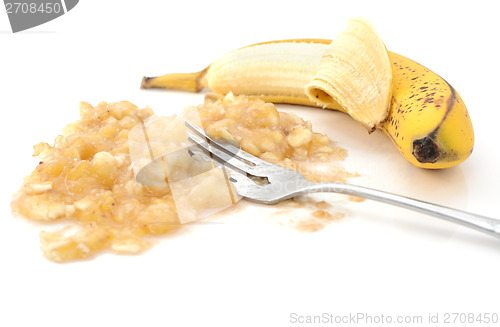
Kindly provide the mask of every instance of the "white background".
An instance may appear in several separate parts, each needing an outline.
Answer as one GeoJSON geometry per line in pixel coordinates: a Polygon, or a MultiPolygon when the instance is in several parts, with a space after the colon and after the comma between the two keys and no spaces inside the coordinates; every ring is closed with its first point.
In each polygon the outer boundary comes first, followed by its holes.
{"type": "Polygon", "coordinates": [[[476,143],[472,156],[460,166],[442,171],[427,171],[413,167],[402,158],[388,138],[379,133],[370,134],[344,114],[296,106],[278,106],[282,110],[294,112],[311,121],[316,130],[324,132],[350,152],[345,167],[364,176],[360,183],[500,219],[498,119],[499,105],[498,33],[500,28],[495,1],[250,1],[245,3],[209,1],[81,1],[73,10],[52,22],[12,35],[6,13],[0,12],[0,99],[2,150],[1,170],[2,174],[0,229],[0,326],[291,326],[290,313],[304,315],[364,313],[375,315],[422,315],[425,323],[429,313],[500,313],[500,240],[426,216],[372,202],[337,204],[348,216],[316,233],[305,233],[281,226],[255,206],[210,224],[193,224],[179,233],[162,238],[159,244],[141,256],[100,255],[94,260],[60,265],[46,260],[40,252],[38,234],[44,227],[10,215],[10,197],[38,161],[31,158],[32,145],[41,141],[52,142],[64,124],[78,119],[78,101],[91,102],[128,100],[140,106],[149,105],[160,114],[179,113],[186,105],[202,103],[204,94],[139,90],[141,76],[201,70],[217,57],[230,50],[262,41],[295,38],[332,38],[345,27],[348,17],[364,16],[372,22],[389,50],[408,56],[440,74],[455,87],[467,105],[475,129],[476,143]]]}

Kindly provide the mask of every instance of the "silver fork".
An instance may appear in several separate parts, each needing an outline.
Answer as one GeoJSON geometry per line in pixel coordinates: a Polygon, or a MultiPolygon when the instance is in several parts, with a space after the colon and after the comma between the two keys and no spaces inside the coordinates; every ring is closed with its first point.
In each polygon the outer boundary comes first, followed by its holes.
{"type": "Polygon", "coordinates": [[[308,182],[301,173],[275,165],[254,156],[244,151],[229,142],[219,140],[215,141],[206,135],[202,129],[186,121],[186,126],[190,131],[188,135],[190,141],[206,155],[221,165],[230,170],[230,179],[239,195],[251,201],[266,204],[273,204],[302,194],[318,192],[330,192],[346,194],[381,202],[412,210],[433,216],[483,232],[496,237],[500,237],[500,220],[495,219],[419,200],[378,190],[356,185],[334,182],[308,182]]]}

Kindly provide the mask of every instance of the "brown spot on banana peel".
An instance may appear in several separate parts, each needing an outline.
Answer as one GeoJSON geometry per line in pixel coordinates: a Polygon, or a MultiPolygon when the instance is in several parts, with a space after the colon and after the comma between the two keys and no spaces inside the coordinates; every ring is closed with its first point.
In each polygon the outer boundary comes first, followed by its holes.
{"type": "Polygon", "coordinates": [[[412,155],[421,163],[434,163],[438,161],[442,154],[439,147],[433,139],[427,135],[426,137],[413,141],[413,150],[412,155]]]}

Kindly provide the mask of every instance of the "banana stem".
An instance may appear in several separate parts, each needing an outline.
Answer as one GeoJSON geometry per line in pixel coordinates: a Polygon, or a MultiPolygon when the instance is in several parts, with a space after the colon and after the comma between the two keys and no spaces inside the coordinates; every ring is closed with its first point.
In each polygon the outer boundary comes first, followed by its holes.
{"type": "Polygon", "coordinates": [[[168,74],[160,76],[154,77],[143,77],[141,84],[141,89],[159,88],[164,89],[180,90],[184,91],[193,92],[199,92],[205,87],[204,83],[205,83],[204,77],[209,67],[199,72],[193,73],[178,73],[168,74]]]}

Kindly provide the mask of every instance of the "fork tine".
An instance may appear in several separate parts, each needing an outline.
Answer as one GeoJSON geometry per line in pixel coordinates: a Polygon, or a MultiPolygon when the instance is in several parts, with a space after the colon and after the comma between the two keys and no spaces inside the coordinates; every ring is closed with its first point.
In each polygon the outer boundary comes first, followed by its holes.
{"type": "Polygon", "coordinates": [[[249,165],[239,160],[235,159],[233,155],[230,155],[225,152],[218,149],[214,146],[212,146],[214,143],[209,144],[199,137],[198,136],[188,132],[188,138],[190,142],[194,145],[207,156],[218,163],[245,175],[248,174],[252,174],[252,166],[249,165]]]}
{"type": "Polygon", "coordinates": [[[271,204],[290,197],[297,193],[296,191],[308,183],[304,177],[300,172],[282,167],[263,160],[252,155],[235,146],[230,145],[226,145],[222,142],[216,141],[207,136],[202,129],[186,121],[185,124],[188,130],[188,140],[204,153],[218,163],[228,168],[231,173],[229,180],[232,181],[239,195],[247,199],[261,203],[271,204]],[[291,188],[295,192],[290,192],[291,188]]]}
{"type": "MultiPolygon", "coordinates": [[[[255,182],[247,173],[243,172],[231,165],[227,166],[227,162],[222,163],[217,160],[220,158],[217,158],[210,153],[206,154],[208,150],[198,145],[202,144],[197,142],[195,148],[189,148],[190,155],[199,155],[202,159],[206,159],[211,161],[218,167],[224,170],[225,177],[226,177],[228,182],[232,184],[239,196],[243,197],[249,200],[258,201],[265,203],[269,202],[264,198],[263,200],[259,195],[261,187],[255,183],[255,182]],[[227,175],[226,169],[229,173],[227,175]]],[[[187,133],[191,138],[192,134],[187,133]]],[[[190,141],[194,141],[194,139],[190,139],[190,141]]]]}
{"type": "Polygon", "coordinates": [[[200,137],[206,140],[206,142],[213,146],[212,149],[216,147],[225,152],[229,152],[231,157],[233,157],[245,163],[250,168],[253,166],[258,166],[262,167],[265,166],[270,167],[274,165],[266,161],[256,157],[238,148],[234,147],[234,150],[229,148],[210,138],[204,131],[204,130],[194,125],[187,121],[185,121],[185,126],[200,137]]]}

